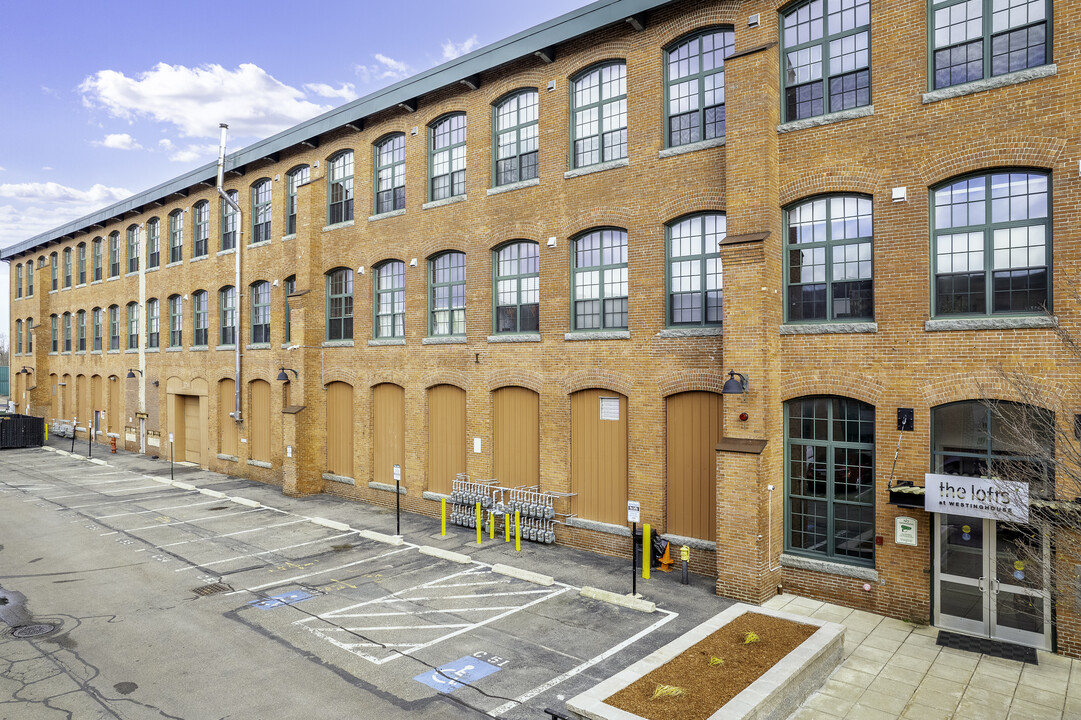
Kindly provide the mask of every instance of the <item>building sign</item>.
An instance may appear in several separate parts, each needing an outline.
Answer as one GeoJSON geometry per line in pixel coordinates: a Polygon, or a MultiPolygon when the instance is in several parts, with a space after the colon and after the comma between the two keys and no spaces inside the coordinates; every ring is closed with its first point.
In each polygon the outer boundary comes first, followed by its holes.
{"type": "Polygon", "coordinates": [[[895,543],[901,545],[915,546],[918,544],[917,539],[917,521],[909,517],[897,517],[895,520],[895,543]]]}
{"type": "Polygon", "coordinates": [[[639,501],[628,501],[627,506],[628,518],[628,522],[632,523],[636,523],[640,522],[640,514],[641,510],[639,501]]]}
{"type": "Polygon", "coordinates": [[[944,513],[1009,521],[1027,522],[1029,517],[1029,483],[928,473],[925,477],[925,508],[927,512],[944,513]]]}

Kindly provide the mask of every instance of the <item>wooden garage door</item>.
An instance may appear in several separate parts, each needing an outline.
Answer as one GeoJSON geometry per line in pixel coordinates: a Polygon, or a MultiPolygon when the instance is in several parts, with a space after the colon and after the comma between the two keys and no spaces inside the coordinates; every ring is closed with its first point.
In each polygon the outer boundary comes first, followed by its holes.
{"type": "Polygon", "coordinates": [[[347,383],[335,382],[327,386],[326,420],[327,430],[326,434],[327,450],[327,473],[352,478],[354,470],[353,465],[353,387],[347,383]]]}
{"type": "Polygon", "coordinates": [[[626,525],[627,479],[627,397],[609,390],[589,389],[571,395],[571,469],[572,491],[576,493],[572,503],[573,511],[582,518],[606,523],[626,525]]]}
{"type": "Polygon", "coordinates": [[[667,476],[667,532],[708,541],[716,541],[715,475],[716,447],[722,432],[722,395],[708,392],[686,392],[666,398],[667,476]]]}
{"type": "Polygon", "coordinates": [[[504,387],[493,392],[493,416],[494,474],[500,485],[507,487],[539,485],[539,395],[531,390],[520,387],[504,387]]]}
{"type": "Polygon", "coordinates": [[[203,464],[202,449],[202,440],[203,432],[200,409],[200,398],[196,396],[182,396],[184,409],[184,433],[185,445],[184,449],[186,461],[198,464],[203,464]]]}
{"type": "Polygon", "coordinates": [[[428,390],[428,489],[434,493],[449,494],[452,489],[452,482],[456,475],[466,471],[466,392],[460,388],[450,385],[437,385],[428,390]]]}
{"type": "Polygon", "coordinates": [[[223,379],[218,382],[218,419],[219,453],[234,457],[238,457],[238,433],[236,421],[229,415],[234,412],[236,407],[235,390],[235,384],[233,379],[223,379]]]}
{"type": "Polygon", "coordinates": [[[271,443],[270,384],[263,380],[255,380],[250,383],[250,411],[251,431],[249,441],[252,460],[267,462],[271,462],[271,443]]]}
{"type": "MultiPolygon", "coordinates": [[[[375,386],[373,390],[373,424],[374,462],[372,475],[375,482],[394,484],[393,465],[397,464],[404,467],[405,450],[404,445],[405,424],[404,411],[404,388],[393,384],[386,383],[375,386]]],[[[405,479],[403,470],[403,486],[405,479]]]]}

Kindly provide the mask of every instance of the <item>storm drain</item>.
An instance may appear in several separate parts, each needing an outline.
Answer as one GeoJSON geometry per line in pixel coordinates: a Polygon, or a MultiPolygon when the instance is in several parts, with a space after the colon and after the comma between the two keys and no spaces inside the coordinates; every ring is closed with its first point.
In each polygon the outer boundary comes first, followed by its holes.
{"type": "Polygon", "coordinates": [[[196,588],[192,591],[197,595],[201,597],[207,596],[219,593],[232,591],[233,588],[229,585],[224,583],[215,583],[196,588]]]}
{"type": "Polygon", "coordinates": [[[49,624],[39,623],[20,626],[11,631],[12,636],[23,639],[38,637],[51,633],[55,630],[55,626],[49,624]]]}

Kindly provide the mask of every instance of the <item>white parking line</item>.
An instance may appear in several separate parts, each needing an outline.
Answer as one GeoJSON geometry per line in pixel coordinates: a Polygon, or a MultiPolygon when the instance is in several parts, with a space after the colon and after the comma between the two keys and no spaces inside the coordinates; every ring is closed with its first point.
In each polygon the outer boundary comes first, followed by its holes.
{"type": "MultiPolygon", "coordinates": [[[[98,492],[94,492],[73,494],[69,495],[55,496],[47,498],[43,498],[53,501],[64,498],[75,497],[90,495],[99,495],[103,497],[115,497],[116,495],[109,494],[108,492],[98,492]]],[[[114,493],[131,492],[152,489],[160,489],[162,485],[158,484],[153,486],[146,486],[134,488],[115,490],[114,493]]]]}
{"type": "Polygon", "coordinates": [[[181,508],[195,507],[209,504],[220,503],[220,500],[211,500],[203,502],[168,506],[160,508],[137,511],[133,511],[104,516],[100,516],[93,518],[96,520],[108,519],[117,517],[133,515],[146,514],[167,510],[181,508]]]}
{"type": "Polygon", "coordinates": [[[99,503],[94,503],[77,506],[71,506],[64,509],[70,510],[81,509],[89,507],[95,507],[105,505],[111,505],[135,502],[145,502],[153,500],[162,499],[187,495],[197,494],[197,491],[177,491],[174,489],[168,494],[150,498],[142,498],[130,499],[107,501],[99,503]]]}
{"type": "Polygon", "coordinates": [[[170,528],[175,526],[219,519],[252,513],[260,511],[257,509],[224,514],[219,514],[183,521],[165,522],[147,526],[125,530],[125,532],[133,532],[161,528],[170,528]]]}
{"type": "Polygon", "coordinates": [[[307,520],[293,520],[282,523],[232,532],[205,537],[198,538],[155,546],[155,549],[160,549],[198,542],[203,542],[228,537],[282,527],[284,526],[307,522],[307,520]]]}
{"type": "Polygon", "coordinates": [[[267,588],[289,584],[306,578],[318,576],[381,559],[413,548],[415,546],[409,546],[389,551],[380,555],[345,564],[338,566],[299,575],[269,583],[228,593],[228,595],[233,595],[248,592],[256,592],[267,588]]]}
{"type": "MultiPolygon", "coordinates": [[[[337,539],[357,533],[354,531],[350,532],[326,538],[311,541],[245,555],[199,564],[198,567],[203,568],[223,563],[246,558],[254,557],[304,546],[337,539]]],[[[192,566],[187,568],[180,568],[174,572],[178,572],[196,568],[192,566]]],[[[252,588],[253,591],[260,588],[252,588]]],[[[270,585],[277,584],[272,582],[270,585]]]]}

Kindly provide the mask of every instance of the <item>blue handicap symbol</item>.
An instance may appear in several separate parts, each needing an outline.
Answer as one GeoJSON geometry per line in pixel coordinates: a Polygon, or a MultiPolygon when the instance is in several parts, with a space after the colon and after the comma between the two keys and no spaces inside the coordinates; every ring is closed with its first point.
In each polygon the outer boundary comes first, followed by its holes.
{"type": "Polygon", "coordinates": [[[265,599],[249,602],[248,604],[263,610],[267,610],[293,604],[314,597],[314,596],[304,591],[296,590],[270,597],[265,599]]]}
{"type": "Polygon", "coordinates": [[[500,670],[500,668],[470,656],[466,656],[440,667],[436,670],[430,670],[414,677],[414,679],[444,694],[449,694],[466,684],[470,684],[500,670]]]}

